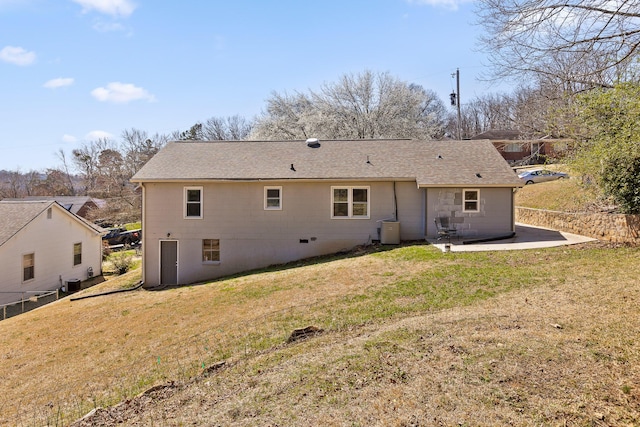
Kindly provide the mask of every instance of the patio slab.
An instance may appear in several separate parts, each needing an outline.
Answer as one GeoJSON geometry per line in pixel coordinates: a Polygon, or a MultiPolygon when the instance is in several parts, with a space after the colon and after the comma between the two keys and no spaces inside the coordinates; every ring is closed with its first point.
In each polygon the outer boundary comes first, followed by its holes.
{"type": "MultiPolygon", "coordinates": [[[[492,251],[499,250],[516,250],[544,248],[576,244],[598,240],[593,238],[526,224],[516,223],[515,232],[515,236],[499,240],[487,241],[472,243],[472,239],[455,238],[451,240],[450,251],[455,252],[492,251]]],[[[445,244],[449,242],[429,240],[434,246],[445,252],[445,244]]]]}

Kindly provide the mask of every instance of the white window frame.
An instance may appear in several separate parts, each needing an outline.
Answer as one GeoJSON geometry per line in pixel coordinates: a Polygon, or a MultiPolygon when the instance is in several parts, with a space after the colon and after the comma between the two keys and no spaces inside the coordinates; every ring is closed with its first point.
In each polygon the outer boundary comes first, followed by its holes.
{"type": "Polygon", "coordinates": [[[183,198],[183,206],[184,212],[183,210],[184,219],[203,219],[203,212],[204,208],[203,203],[204,194],[202,186],[190,186],[184,187],[183,198]],[[196,202],[188,202],[188,192],[193,190],[198,190],[200,193],[200,198],[199,202],[200,210],[200,215],[198,216],[192,215],[188,215],[188,204],[196,202]]]}
{"type": "Polygon", "coordinates": [[[73,261],[73,267],[78,267],[76,266],[82,265],[82,242],[77,242],[72,245],[73,258],[72,263],[73,261]],[[79,263],[76,263],[76,246],[78,246],[79,244],[80,251],[78,255],[79,255],[79,263]]]}
{"type": "Polygon", "coordinates": [[[22,275],[21,273],[22,282],[25,283],[35,280],[35,252],[31,252],[33,253],[26,253],[22,255],[22,275]],[[27,268],[30,267],[33,269],[32,273],[32,277],[25,279],[25,269],[27,268]],[[27,266],[25,262],[27,256],[30,256],[32,261],[32,265],[28,266],[27,266]]]}
{"type": "Polygon", "coordinates": [[[463,208],[463,212],[467,212],[474,213],[480,212],[480,189],[463,189],[463,195],[462,200],[463,208]],[[476,209],[467,209],[467,202],[471,203],[475,203],[476,209]],[[467,199],[467,194],[471,193],[476,193],[477,197],[473,199],[467,199]]]}
{"type": "MultiPolygon", "coordinates": [[[[206,239],[202,239],[202,263],[205,264],[220,264],[221,253],[220,246],[220,239],[214,239],[208,238],[206,239]],[[218,242],[218,247],[217,251],[218,255],[218,259],[216,260],[207,260],[205,256],[205,241],[207,241],[208,240],[213,240],[218,242]]],[[[211,252],[215,252],[216,251],[212,249],[208,250],[211,252]]]]}
{"type": "Polygon", "coordinates": [[[371,193],[369,186],[331,186],[331,219],[370,219],[371,193]],[[335,195],[335,190],[347,190],[347,196],[348,214],[345,216],[338,216],[334,215],[335,195]],[[353,190],[367,190],[366,215],[353,215],[353,208],[354,204],[362,202],[354,202],[353,197],[353,190]]]}
{"type": "Polygon", "coordinates": [[[282,210],[282,186],[264,186],[264,210],[282,210]],[[268,190],[278,190],[278,197],[276,198],[268,196],[268,190]],[[275,200],[278,199],[278,206],[269,206],[269,200],[275,200]]]}

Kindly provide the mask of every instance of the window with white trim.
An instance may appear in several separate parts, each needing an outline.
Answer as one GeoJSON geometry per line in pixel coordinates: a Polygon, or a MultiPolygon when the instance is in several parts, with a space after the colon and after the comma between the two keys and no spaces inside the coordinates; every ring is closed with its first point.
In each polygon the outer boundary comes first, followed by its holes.
{"type": "Polygon", "coordinates": [[[202,202],[203,196],[203,187],[184,187],[184,217],[187,219],[201,219],[203,210],[202,202]]]}
{"type": "Polygon", "coordinates": [[[331,187],[332,191],[332,218],[369,219],[369,197],[370,187],[339,187],[331,187]]]}
{"type": "Polygon", "coordinates": [[[82,243],[75,243],[73,246],[73,266],[81,265],[82,261],[82,243]]]}
{"type": "Polygon", "coordinates": [[[282,186],[264,186],[264,210],[282,210],[282,186]]]}
{"type": "Polygon", "coordinates": [[[33,253],[23,255],[23,282],[26,282],[35,278],[35,254],[33,253]]]}
{"type": "Polygon", "coordinates": [[[220,262],[220,244],[219,239],[202,239],[202,261],[205,263],[210,262],[208,263],[220,262]]]}
{"type": "Polygon", "coordinates": [[[463,192],[463,212],[479,212],[480,205],[479,190],[477,189],[464,189],[463,192]]]}

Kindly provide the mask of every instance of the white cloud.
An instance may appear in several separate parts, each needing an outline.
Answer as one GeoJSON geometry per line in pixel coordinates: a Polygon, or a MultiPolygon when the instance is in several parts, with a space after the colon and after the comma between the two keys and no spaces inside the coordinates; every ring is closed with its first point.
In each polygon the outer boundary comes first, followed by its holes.
{"type": "Polygon", "coordinates": [[[126,103],[137,100],[146,100],[151,102],[155,100],[154,96],[149,93],[144,89],[131,84],[127,84],[118,82],[111,82],[106,87],[100,87],[91,91],[91,95],[98,100],[103,102],[126,103]]]}
{"type": "Polygon", "coordinates": [[[73,143],[77,142],[77,138],[75,136],[67,134],[64,134],[62,138],[62,141],[68,143],[73,143]]]}
{"type": "Polygon", "coordinates": [[[108,132],[99,130],[95,130],[90,132],[85,135],[85,140],[90,141],[94,141],[100,139],[109,139],[114,138],[112,134],[108,132]]]}
{"type": "Polygon", "coordinates": [[[470,3],[474,0],[405,0],[409,3],[412,4],[432,6],[437,7],[441,7],[452,10],[458,10],[459,6],[465,3],[470,3]]]}
{"type": "Polygon", "coordinates": [[[122,24],[115,22],[108,23],[102,22],[98,22],[93,25],[93,29],[94,29],[99,32],[104,32],[102,33],[108,32],[125,31],[126,29],[122,24]]]}
{"type": "Polygon", "coordinates": [[[17,65],[24,66],[29,65],[35,62],[36,58],[36,53],[27,51],[21,47],[7,46],[0,50],[0,60],[17,65]]]}
{"type": "Polygon", "coordinates": [[[130,0],[71,0],[83,7],[83,13],[87,13],[93,10],[97,11],[97,12],[113,16],[123,16],[125,17],[131,15],[135,9],[137,5],[130,0]]]}
{"type": "Polygon", "coordinates": [[[43,87],[52,89],[56,89],[58,88],[72,85],[74,83],[74,79],[72,78],[55,78],[57,79],[52,79],[46,82],[43,86],[43,87]]]}

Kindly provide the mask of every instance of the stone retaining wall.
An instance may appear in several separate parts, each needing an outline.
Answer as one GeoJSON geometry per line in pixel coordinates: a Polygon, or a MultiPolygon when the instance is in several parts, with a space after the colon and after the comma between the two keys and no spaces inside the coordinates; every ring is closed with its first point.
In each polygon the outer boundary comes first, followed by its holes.
{"type": "Polygon", "coordinates": [[[581,235],[596,238],[600,240],[618,243],[627,243],[640,244],[640,215],[609,214],[601,213],[569,213],[521,207],[515,207],[516,222],[528,224],[581,235]]]}

